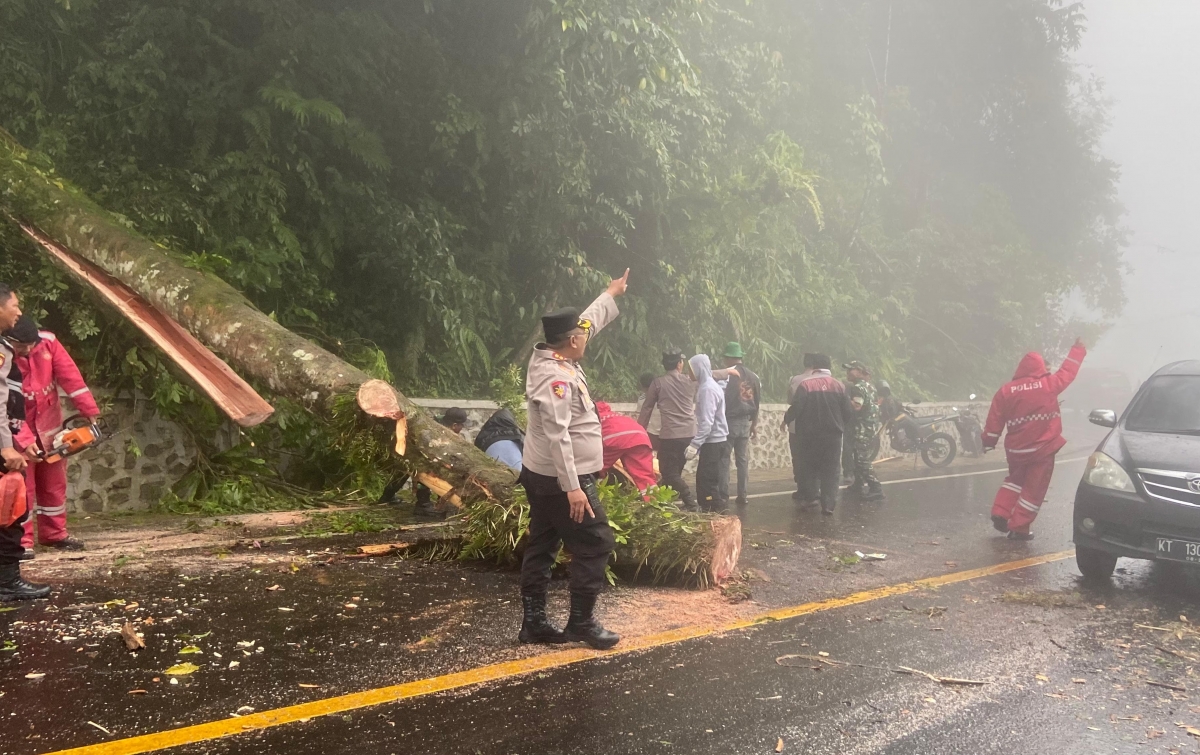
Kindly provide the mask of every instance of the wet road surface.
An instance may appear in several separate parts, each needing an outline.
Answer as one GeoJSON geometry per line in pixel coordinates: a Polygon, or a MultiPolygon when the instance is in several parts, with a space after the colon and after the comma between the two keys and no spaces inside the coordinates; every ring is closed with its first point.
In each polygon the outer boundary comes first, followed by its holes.
{"type": "MultiPolygon", "coordinates": [[[[1200,738],[1200,700],[1189,701],[1193,665],[1200,665],[1200,637],[1185,620],[1200,593],[1190,572],[1125,562],[1112,587],[1084,587],[1070,559],[864,602],[539,671],[443,693],[362,708],[179,747],[171,752],[555,753],[764,752],[820,752],[1196,752],[1200,738]],[[988,683],[961,687],[898,671],[902,667],[988,683]]],[[[16,647],[0,654],[0,710],[10,723],[0,753],[44,753],[216,721],[260,712],[532,657],[553,649],[517,647],[516,575],[484,568],[383,559],[320,566],[321,554],[281,549],[268,564],[227,572],[123,574],[66,585],[52,601],[0,614],[3,639],[16,647]],[[129,619],[145,637],[147,648],[132,654],[112,632],[129,619]],[[176,678],[163,673],[172,665],[191,662],[200,669],[176,678]]],[[[889,483],[884,504],[846,500],[832,519],[796,510],[783,483],[762,483],[745,512],[745,602],[663,588],[622,587],[606,598],[604,620],[630,636],[701,624],[726,624],[775,609],[1069,550],[1070,502],[1083,461],[1061,463],[1032,543],[1009,542],[990,530],[988,507],[1002,474],[889,483]],[[887,553],[884,562],[851,563],[853,551],[887,553]]],[[[564,584],[555,583],[551,610],[564,613],[564,584]]]]}

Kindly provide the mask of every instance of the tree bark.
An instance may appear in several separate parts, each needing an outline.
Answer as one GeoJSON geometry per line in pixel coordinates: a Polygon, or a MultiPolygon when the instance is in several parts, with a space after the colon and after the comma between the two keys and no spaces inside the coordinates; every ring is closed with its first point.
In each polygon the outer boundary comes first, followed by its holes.
{"type": "MultiPolygon", "coordinates": [[[[0,210],[12,221],[35,228],[58,245],[109,273],[177,322],[237,370],[264,383],[274,392],[302,402],[311,408],[329,415],[334,397],[353,393],[370,378],[366,373],[284,327],[253,306],[241,293],[216,276],[186,266],[172,253],[136,232],[88,199],[82,192],[43,167],[47,160],[22,148],[8,133],[0,129],[0,210]]],[[[446,428],[401,393],[391,388],[407,422],[407,448],[419,452],[423,462],[458,489],[463,498],[507,496],[515,481],[513,473],[446,428]]]]}

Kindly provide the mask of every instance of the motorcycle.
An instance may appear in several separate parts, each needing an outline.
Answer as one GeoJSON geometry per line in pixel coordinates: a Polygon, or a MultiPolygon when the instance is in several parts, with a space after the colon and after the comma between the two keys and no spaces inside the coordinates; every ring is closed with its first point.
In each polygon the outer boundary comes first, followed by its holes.
{"type": "Polygon", "coordinates": [[[953,435],[935,429],[942,423],[955,420],[959,415],[917,416],[914,409],[905,405],[902,412],[888,423],[888,432],[892,448],[898,452],[919,454],[926,465],[932,468],[942,468],[952,463],[958,452],[958,445],[953,435]]]}
{"type": "MultiPolygon", "coordinates": [[[[956,406],[953,410],[959,413],[952,418],[957,429],[963,452],[971,456],[977,457],[983,455],[982,436],[982,424],[974,411],[969,408],[959,410],[956,406]]],[[[972,393],[969,399],[973,400],[977,397],[972,393]]]]}

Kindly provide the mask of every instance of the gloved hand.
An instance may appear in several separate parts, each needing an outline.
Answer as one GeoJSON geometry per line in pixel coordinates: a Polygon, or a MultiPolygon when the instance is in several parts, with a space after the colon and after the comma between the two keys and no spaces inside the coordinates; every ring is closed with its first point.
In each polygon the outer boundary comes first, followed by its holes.
{"type": "Polygon", "coordinates": [[[690,460],[698,457],[699,451],[695,446],[688,446],[685,452],[685,460],[690,460]]]}

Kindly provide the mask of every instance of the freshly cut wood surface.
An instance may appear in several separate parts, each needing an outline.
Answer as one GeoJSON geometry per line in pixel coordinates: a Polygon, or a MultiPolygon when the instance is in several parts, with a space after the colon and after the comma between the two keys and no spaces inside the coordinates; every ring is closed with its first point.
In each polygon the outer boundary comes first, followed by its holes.
{"type": "Polygon", "coordinates": [[[216,406],[241,427],[251,427],[262,423],[273,414],[274,408],[226,364],[177,323],[157,309],[123,283],[75,254],[29,225],[21,223],[22,230],[61,265],[94,290],[144,334],[195,382],[216,406]]]}

